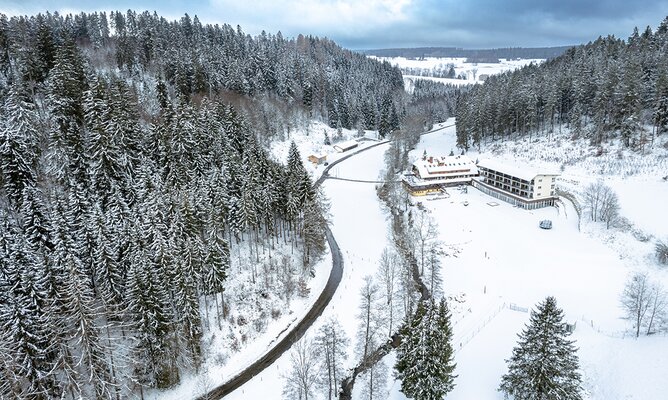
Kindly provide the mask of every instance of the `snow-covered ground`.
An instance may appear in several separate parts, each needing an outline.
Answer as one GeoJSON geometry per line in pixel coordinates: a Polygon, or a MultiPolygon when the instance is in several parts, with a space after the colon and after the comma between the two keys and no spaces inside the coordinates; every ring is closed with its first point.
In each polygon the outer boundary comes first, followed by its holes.
{"type": "MultiPolygon", "coordinates": [[[[608,156],[594,157],[585,143],[571,143],[566,132],[562,137],[490,144],[467,154],[473,159],[493,157],[507,163],[519,162],[563,171],[558,183],[574,191],[600,177],[616,191],[620,198],[622,213],[633,225],[629,231],[606,230],[604,226],[583,220],[579,231],[575,210],[571,207],[525,211],[489,197],[469,187],[466,194],[452,187],[449,199],[429,201],[420,199],[439,225],[440,237],[450,255],[443,261],[444,292],[460,301],[452,302],[457,371],[456,387],[447,399],[503,399],[496,390],[517,337],[530,317],[522,308],[530,308],[548,295],[555,296],[568,321],[578,324],[572,339],[577,340],[587,399],[659,399],[668,391],[668,381],[663,377],[668,365],[668,338],[663,334],[635,339],[628,335],[629,324],[619,306],[620,293],[630,271],[645,271],[668,287],[668,273],[657,266],[652,257],[653,239],[665,234],[667,213],[659,211],[668,203],[668,184],[661,179],[666,170],[665,153],[658,149],[651,164],[636,155],[610,151],[608,156]],[[553,230],[539,230],[538,221],[550,218],[554,224],[553,230]]],[[[374,184],[326,180],[322,188],[331,201],[332,229],[344,256],[344,277],[335,297],[307,335],[312,338],[322,322],[336,316],[354,344],[360,289],[364,275],[375,274],[382,249],[387,245],[387,218],[376,195],[374,184]]],[[[226,398],[231,399],[282,399],[283,377],[290,369],[290,352],[286,352],[277,362],[226,398]]],[[[383,167],[383,153],[389,146],[383,145],[345,160],[330,171],[331,175],[347,178],[375,180],[383,167]]],[[[456,149],[454,127],[424,136],[411,155],[415,160],[426,149],[430,155],[446,154],[456,149]]],[[[311,153],[327,153],[329,162],[343,155],[322,144],[322,125],[306,134],[293,136],[305,159],[311,153]]],[[[279,329],[278,322],[242,356],[230,363],[238,370],[265,350],[279,329]]],[[[201,388],[228,379],[231,370],[210,372],[207,379],[193,380],[190,393],[185,389],[179,392],[185,398],[201,394],[201,388]]],[[[399,390],[401,384],[389,378],[387,387],[389,399],[405,399],[399,390]]],[[[287,144],[275,145],[273,153],[284,160],[287,144]]],[[[315,177],[320,176],[323,166],[308,166],[315,177]]],[[[351,139],[357,132],[344,131],[341,140],[351,139]]],[[[327,271],[331,260],[328,254],[321,263],[327,271]]],[[[391,368],[394,359],[392,354],[383,361],[391,368]]],[[[350,367],[356,362],[351,350],[350,367]]],[[[373,141],[363,141],[361,146],[370,145],[373,141]]]]}
{"type": "MultiPolygon", "coordinates": [[[[502,374],[506,372],[505,358],[509,358],[518,334],[529,320],[528,314],[510,308],[530,308],[550,294],[555,296],[568,321],[578,323],[573,338],[577,341],[587,399],[662,399],[668,391],[668,381],[663,373],[668,366],[668,338],[664,334],[636,339],[629,336],[630,325],[619,305],[623,286],[630,271],[646,271],[654,279],[665,283],[668,273],[658,268],[652,258],[652,241],[642,242],[637,237],[665,233],[665,213],[660,211],[668,202],[668,185],[659,176],[663,166],[661,149],[651,156],[656,160],[632,175],[620,176],[610,172],[600,176],[619,193],[622,213],[642,235],[606,229],[600,224],[582,222],[582,231],[578,231],[576,212],[570,207],[558,211],[554,208],[526,211],[489,197],[472,188],[464,193],[455,188],[448,190],[451,198],[422,202],[440,226],[440,237],[452,255],[444,260],[443,273],[446,294],[466,299],[453,314],[457,369],[456,387],[447,399],[502,399],[503,395],[496,391],[502,374]],[[555,224],[552,230],[540,230],[537,223],[548,217],[555,224]]],[[[558,168],[569,153],[561,154],[548,139],[529,143],[538,151],[529,152],[521,143],[509,143],[495,147],[493,151],[469,152],[471,158],[499,157],[506,163],[520,162],[550,168],[558,168]],[[552,154],[552,163],[536,160],[542,152],[552,154]]],[[[434,155],[446,154],[455,148],[454,127],[444,131],[425,136],[411,156],[414,160],[425,151],[434,155]]],[[[564,167],[561,182],[573,189],[597,179],[596,169],[589,169],[596,161],[585,158],[564,167]]],[[[394,382],[390,399],[403,399],[399,382],[394,382]]],[[[630,154],[628,162],[635,163],[630,154]]]]}
{"type": "MultiPolygon", "coordinates": [[[[221,332],[216,329],[207,330],[204,339],[205,361],[199,373],[182,376],[181,384],[167,391],[149,390],[145,398],[158,398],[166,400],[177,400],[191,398],[202,395],[215,386],[226,381],[240,372],[259,358],[290,331],[290,329],[304,317],[324,288],[331,270],[331,258],[329,252],[314,267],[315,277],[307,282],[310,291],[306,297],[295,297],[286,308],[280,308],[286,305],[279,299],[265,299],[269,302],[274,302],[273,310],[280,309],[280,317],[271,319],[262,314],[268,312],[267,305],[257,306],[260,299],[260,291],[242,279],[245,274],[239,270],[239,262],[233,249],[232,254],[232,268],[228,285],[228,291],[237,295],[244,294],[248,299],[227,300],[234,305],[221,332]],[[230,342],[235,342],[239,348],[235,351],[230,348],[230,342]],[[246,338],[246,342],[229,339],[238,336],[246,338]],[[240,316],[244,317],[247,322],[240,324],[236,322],[240,316]]],[[[210,313],[215,313],[215,306],[210,299],[210,313]]],[[[211,323],[215,326],[215,317],[211,323]]],[[[242,257],[247,255],[242,253],[242,257]]]]}
{"type": "MultiPolygon", "coordinates": [[[[290,143],[294,141],[300,152],[305,166],[314,179],[320,177],[325,166],[324,164],[315,165],[307,160],[310,155],[326,155],[326,162],[330,163],[352,152],[379,142],[377,131],[366,130],[361,137],[356,130],[341,129],[340,133],[336,128],[332,128],[323,122],[315,121],[310,124],[308,131],[294,133],[287,141],[276,141],[271,143],[270,154],[277,160],[283,163],[287,160],[290,143]],[[334,147],[337,143],[355,141],[358,143],[358,147],[345,152],[338,152],[334,147]],[[331,144],[325,145],[325,132],[330,139],[331,144]]],[[[374,180],[377,176],[372,177],[374,180]]]]}
{"type": "MultiPolygon", "coordinates": [[[[387,242],[386,235],[386,218],[381,209],[381,204],[376,195],[374,184],[332,180],[326,180],[323,186],[325,193],[331,201],[332,231],[341,249],[344,262],[344,275],[336,294],[319,319],[305,336],[312,338],[324,321],[333,316],[338,319],[353,344],[358,324],[356,317],[359,301],[359,293],[365,275],[375,275],[381,253],[387,242]]],[[[290,353],[286,352],[276,363],[225,398],[232,400],[261,399],[265,400],[281,399],[284,381],[281,377],[290,370],[290,353]]],[[[367,180],[375,180],[383,166],[383,155],[389,146],[382,145],[347,160],[335,167],[336,172],[332,171],[332,175],[338,174],[339,177],[367,180]]],[[[352,347],[347,365],[353,366],[357,361],[352,355],[352,347]]]]}
{"type": "MultiPolygon", "coordinates": [[[[244,271],[238,266],[249,263],[249,250],[233,246],[231,252],[232,266],[226,292],[228,297],[234,295],[245,295],[248,299],[239,298],[236,303],[227,298],[228,304],[238,304],[231,311],[228,320],[236,321],[240,315],[247,321],[245,327],[235,323],[227,324],[221,332],[215,329],[206,332],[204,339],[205,361],[200,373],[183,376],[181,385],[166,391],[151,390],[145,398],[182,399],[201,395],[239,373],[269,350],[273,345],[288,334],[294,325],[304,317],[322,291],[331,271],[331,256],[328,251],[314,268],[315,278],[308,281],[309,293],[305,298],[296,297],[287,308],[281,310],[280,317],[269,319],[260,314],[275,300],[274,308],[283,302],[277,299],[259,299],[259,285],[251,285],[248,271],[244,271]],[[254,323],[267,320],[266,326],[256,329],[252,327],[254,323]],[[236,351],[229,349],[232,343],[240,348],[236,351]],[[264,302],[258,310],[257,301],[264,302]],[[246,339],[241,342],[238,337],[246,339]]],[[[294,140],[299,149],[305,166],[315,180],[321,175],[325,165],[313,165],[307,158],[312,154],[325,154],[329,163],[352,152],[377,143],[376,131],[367,131],[360,138],[357,131],[343,129],[340,134],[337,130],[319,122],[313,122],[307,131],[294,133],[287,141],[272,143],[271,154],[277,161],[286,162],[290,142],[294,140]],[[338,142],[358,140],[358,147],[342,154],[332,147],[338,142]],[[331,145],[324,145],[325,131],[332,141],[331,145]]],[[[344,244],[354,230],[338,232],[342,224],[332,229],[344,252],[345,274],[338,293],[339,298],[353,300],[352,309],[356,310],[355,303],[365,267],[357,270],[361,275],[351,277],[350,273],[354,272],[356,264],[366,262],[354,253],[351,245],[344,244]],[[353,295],[345,295],[348,285],[353,295]]],[[[326,195],[333,193],[340,196],[332,203],[332,213],[339,208],[342,212],[351,207],[346,202],[346,193],[362,190],[356,197],[370,201],[366,208],[357,210],[375,209],[380,214],[380,207],[377,203],[374,186],[369,184],[347,184],[341,181],[330,181],[325,185],[326,195]]],[[[360,165],[358,159],[347,162],[343,168],[337,166],[329,173],[333,176],[365,177],[371,180],[376,179],[381,168],[383,150],[379,150],[370,165],[360,165]],[[364,175],[353,171],[368,171],[364,175]],[[379,166],[372,163],[381,160],[379,166]]],[[[355,332],[355,319],[343,316],[340,321],[350,336],[355,332]]],[[[215,314],[215,306],[211,299],[210,312],[215,314]]],[[[280,260],[280,254],[273,254],[274,260],[280,260]]],[[[359,214],[353,220],[364,219],[359,214]]],[[[346,220],[346,216],[341,216],[336,220],[346,220]]],[[[369,159],[359,158],[365,164],[369,159]]],[[[375,273],[375,259],[374,268],[370,273],[375,273]]]]}
{"type": "Polygon", "coordinates": [[[514,70],[533,63],[538,64],[544,61],[543,59],[519,59],[515,60],[501,59],[499,63],[466,63],[466,58],[441,58],[427,57],[423,60],[409,59],[402,57],[381,57],[369,56],[372,58],[388,62],[393,65],[403,69],[411,69],[420,70],[420,75],[415,75],[404,72],[404,79],[406,87],[409,92],[415,79],[428,79],[448,84],[459,85],[464,85],[482,82],[486,76],[487,77],[504,72],[514,70]],[[444,71],[447,73],[449,69],[449,65],[454,65],[455,75],[465,77],[465,79],[455,79],[435,77],[432,71],[444,71]]]}

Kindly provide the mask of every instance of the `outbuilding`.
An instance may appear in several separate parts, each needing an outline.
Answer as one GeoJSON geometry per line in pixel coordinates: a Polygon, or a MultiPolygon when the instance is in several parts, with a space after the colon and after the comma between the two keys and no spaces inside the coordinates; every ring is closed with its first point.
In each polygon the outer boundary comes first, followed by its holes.
{"type": "Polygon", "coordinates": [[[354,140],[349,140],[351,141],[340,142],[333,145],[333,148],[338,152],[343,152],[348,151],[358,146],[359,144],[358,142],[354,140]]]}
{"type": "Polygon", "coordinates": [[[311,162],[315,165],[319,165],[325,163],[327,159],[327,155],[325,154],[313,154],[309,156],[308,155],[308,160],[311,162]]]}

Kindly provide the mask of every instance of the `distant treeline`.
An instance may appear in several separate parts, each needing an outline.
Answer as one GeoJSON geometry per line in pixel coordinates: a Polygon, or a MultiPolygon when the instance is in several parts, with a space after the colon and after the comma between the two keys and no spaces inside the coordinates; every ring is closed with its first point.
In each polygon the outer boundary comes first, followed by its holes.
{"type": "Polygon", "coordinates": [[[572,46],[561,46],[557,47],[523,48],[519,47],[488,49],[467,49],[452,47],[429,47],[407,48],[383,49],[366,50],[361,52],[367,55],[371,55],[381,57],[399,57],[412,58],[435,57],[458,57],[474,59],[514,59],[518,58],[527,59],[549,59],[557,57],[561,55],[572,46]]]}
{"type": "Polygon", "coordinates": [[[509,138],[515,135],[534,134],[547,135],[566,124],[574,137],[588,137],[593,145],[598,146],[609,139],[620,138],[626,147],[643,151],[656,135],[668,133],[668,20],[667,16],[654,32],[649,26],[641,34],[636,27],[627,41],[613,36],[599,37],[596,41],[569,49],[561,56],[537,65],[533,63],[520,69],[489,77],[483,85],[477,85],[459,96],[456,109],[458,145],[465,150],[487,139],[509,138]]]}

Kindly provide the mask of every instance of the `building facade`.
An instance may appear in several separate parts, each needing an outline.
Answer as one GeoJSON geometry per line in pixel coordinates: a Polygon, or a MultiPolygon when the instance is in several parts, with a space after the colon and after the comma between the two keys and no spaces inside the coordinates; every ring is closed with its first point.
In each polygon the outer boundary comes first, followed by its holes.
{"type": "Polygon", "coordinates": [[[471,179],[478,174],[478,169],[473,161],[464,155],[459,156],[429,157],[426,156],[414,163],[412,169],[411,174],[405,175],[402,179],[405,189],[415,196],[425,195],[432,193],[439,192],[445,187],[471,183],[471,179]]]}
{"type": "Polygon", "coordinates": [[[556,199],[556,178],[559,174],[550,172],[534,171],[501,164],[494,161],[487,160],[478,163],[479,176],[472,180],[472,185],[483,192],[491,196],[526,209],[534,209],[549,206],[553,206],[556,199]]]}
{"type": "Polygon", "coordinates": [[[315,165],[324,164],[327,160],[327,155],[325,154],[313,154],[308,157],[309,161],[315,165]]]}

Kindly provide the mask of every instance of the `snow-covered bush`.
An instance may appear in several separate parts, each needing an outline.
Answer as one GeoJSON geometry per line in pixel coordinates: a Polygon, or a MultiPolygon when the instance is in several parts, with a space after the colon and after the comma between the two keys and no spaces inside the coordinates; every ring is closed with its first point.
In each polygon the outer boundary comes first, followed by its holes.
{"type": "Polygon", "coordinates": [[[656,244],[655,249],[657,260],[660,264],[667,265],[668,265],[668,246],[667,242],[664,242],[660,240],[658,240],[656,244]]]}

